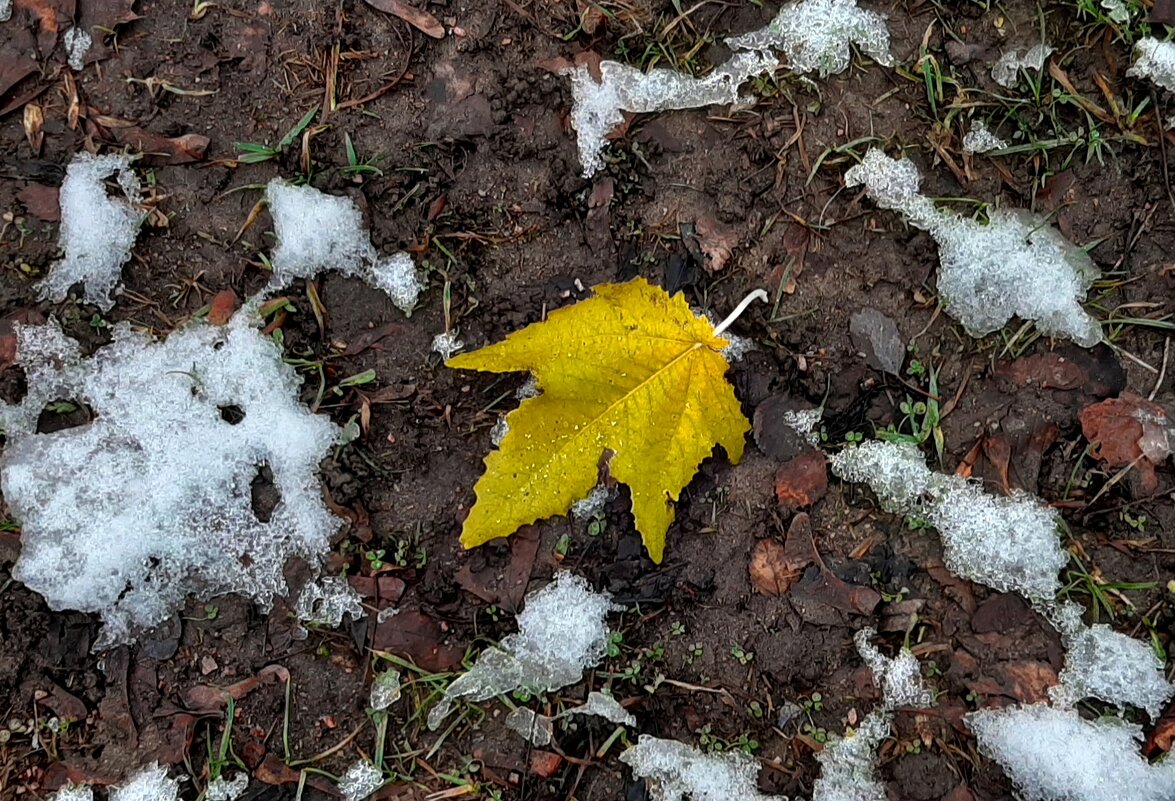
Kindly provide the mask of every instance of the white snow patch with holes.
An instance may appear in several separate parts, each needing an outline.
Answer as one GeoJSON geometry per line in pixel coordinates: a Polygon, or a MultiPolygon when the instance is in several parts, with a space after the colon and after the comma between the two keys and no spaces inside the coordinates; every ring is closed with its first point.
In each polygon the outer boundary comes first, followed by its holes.
{"type": "Polygon", "coordinates": [[[868,484],[888,511],[923,517],[940,532],[946,565],[956,575],[1004,591],[1015,591],[1028,598],[1053,598],[1060,587],[1058,573],[1069,560],[1059,541],[1057,513],[1032,496],[1022,493],[1007,497],[992,496],[958,476],[936,473],[928,468],[920,451],[912,444],[871,440],[838,452],[831,460],[831,471],[843,480],[868,484]]]}
{"type": "Polygon", "coordinates": [[[62,43],[65,50],[70,68],[75,71],[82,71],[85,66],[85,57],[93,43],[92,35],[87,31],[76,26],[67,30],[62,37],[62,43]]]}
{"type": "Polygon", "coordinates": [[[1171,801],[1175,796],[1175,760],[1169,758],[1153,766],[1139,755],[1142,728],[1112,717],[1085,721],[1074,709],[1057,709],[1042,704],[981,711],[970,714],[966,720],[983,753],[1001,764],[1026,801],[1118,801],[1127,797],[1132,801],[1171,801]]]}
{"type": "Polygon", "coordinates": [[[166,768],[154,763],[133,775],[123,784],[111,788],[108,794],[108,801],[175,801],[178,796],[178,781],[168,777],[166,768]]]}
{"type": "Polygon", "coordinates": [[[424,287],[410,256],[404,252],[381,258],[374,246],[364,225],[361,211],[350,198],[327,194],[308,186],[296,186],[281,179],[274,179],[267,186],[266,199],[274,224],[278,244],[271,255],[273,270],[270,291],[276,291],[298,278],[309,279],[326,270],[332,270],[351,277],[358,277],[387,294],[395,306],[407,315],[411,314],[424,287]]]}
{"type": "Polygon", "coordinates": [[[464,348],[464,344],[453,331],[446,331],[436,335],[433,340],[431,347],[432,351],[437,353],[441,356],[442,362],[447,361],[455,354],[464,348]]]}
{"type": "MultiPolygon", "coordinates": [[[[364,615],[361,596],[350,584],[345,577],[335,576],[327,576],[306,584],[299,596],[295,608],[299,621],[320,627],[337,628],[342,625],[343,617],[349,615],[352,620],[360,620],[364,615]]],[[[305,637],[304,629],[300,634],[305,637]]]]}
{"type": "Polygon", "coordinates": [[[569,511],[571,517],[578,520],[587,520],[592,518],[603,511],[608,501],[615,495],[616,491],[602,484],[596,484],[585,497],[573,503],[569,511]]]}
{"type": "Polygon", "coordinates": [[[986,123],[981,119],[974,119],[971,124],[970,130],[964,136],[962,142],[962,148],[965,153],[974,154],[980,154],[1008,147],[1008,143],[987,128],[986,123]]]}
{"type": "Polygon", "coordinates": [[[840,73],[849,67],[852,45],[857,45],[864,54],[883,66],[891,66],[895,63],[890,51],[890,38],[884,15],[858,7],[856,0],[802,0],[785,4],[771,23],[762,29],[727,38],[726,43],[733,50],[780,51],[785,54],[789,68],[796,73],[818,72],[821,78],[840,73]]]}
{"type": "Polygon", "coordinates": [[[587,67],[582,65],[566,70],[564,74],[570,77],[573,99],[571,122],[577,133],[580,158],[584,177],[592,177],[604,164],[602,154],[608,134],[624,122],[623,112],[644,113],[705,107],[711,105],[736,103],[739,98],[739,88],[752,77],[775,69],[779,63],[772,55],[756,52],[737,53],[703,78],[697,78],[664,68],[653,69],[648,73],[618,62],[604,61],[600,63],[601,81],[597,82],[587,67]]]}
{"type": "Polygon", "coordinates": [[[12,7],[13,5],[12,0],[0,0],[0,22],[5,22],[11,19],[12,13],[12,7]]]}
{"type": "Polygon", "coordinates": [[[204,801],[236,801],[248,788],[250,776],[246,773],[238,773],[231,781],[225,779],[223,774],[210,781],[204,793],[204,801]]]}
{"type": "Polygon", "coordinates": [[[825,410],[821,407],[817,407],[812,409],[788,410],[783,413],[782,418],[784,423],[813,447],[818,447],[820,443],[820,432],[819,427],[825,410]]]}
{"type": "Polygon", "coordinates": [[[991,73],[993,79],[996,83],[1005,88],[1014,88],[1018,80],[1021,70],[1032,71],[1039,71],[1043,69],[1046,60],[1050,54],[1054,52],[1054,48],[1046,44],[1038,44],[1031,47],[1022,57],[1018,50],[1009,51],[1001,55],[992,68],[991,73]]]}
{"type": "Polygon", "coordinates": [[[367,798],[384,783],[384,775],[377,767],[367,760],[361,759],[351,765],[338,781],[337,786],[340,793],[345,801],[362,801],[367,798]]]}
{"type": "Polygon", "coordinates": [[[373,681],[369,699],[369,705],[371,709],[379,711],[386,710],[401,698],[402,689],[401,684],[401,675],[396,669],[388,669],[376,675],[373,681]]]}
{"type": "Polygon", "coordinates": [[[870,149],[862,162],[846,171],[846,186],[863,185],[867,193],[881,208],[899,211],[911,225],[929,232],[939,246],[938,288],[947,313],[959,321],[972,336],[981,337],[1001,329],[1013,316],[1034,321],[1042,335],[1067,337],[1083,347],[1091,347],[1102,340],[1101,326],[1080,305],[1099,273],[1087,253],[1065,240],[1047,221],[1022,210],[992,209],[987,224],[939,208],[919,191],[920,175],[915,165],[907,159],[893,160],[878,149],[870,149]]]}
{"type": "Polygon", "coordinates": [[[114,155],[96,156],[83,152],[76,155],[68,167],[60,192],[61,223],[57,244],[64,252],[64,258],[54,264],[38,289],[41,298],[56,301],[64,300],[73,284],[84,283],[84,301],[105,310],[110,309],[114,303],[111,293],[120,282],[122,266],[129,260],[143,216],[135,205],[141,201],[139,180],[130,168],[132,160],[129,156],[114,155]],[[105,187],[105,179],[116,175],[123,198],[110,197],[105,187]]]}
{"type": "Polygon", "coordinates": [[[524,609],[517,617],[519,631],[503,639],[498,647],[491,647],[483,651],[472,668],[450,684],[441,700],[429,713],[428,725],[431,730],[438,728],[457,700],[481,701],[522,688],[538,693],[557,690],[581,680],[585,668],[596,665],[605,654],[611,632],[606,621],[607,613],[618,608],[607,593],[595,592],[583,578],[562,571],[547,586],[527,596],[524,609]]]}
{"type": "Polygon", "coordinates": [[[0,461],[0,486],[15,518],[22,523],[22,552],[13,576],[45,597],[51,608],[99,613],[105,625],[95,647],[101,649],[133,640],[137,634],[168,619],[190,593],[204,599],[229,592],[251,597],[267,611],[274,596],[288,592],[281,568],[295,555],[316,565],[341,522],[323,504],[317,466],[336,440],[338,429],[326,418],[313,415],[298,401],[301,379],[282,359],[281,351],[239,313],[226,328],[197,323],[159,342],[119,324],[110,343],[89,358],[55,325],[18,328],[18,360],[26,372],[29,390],[21,404],[0,407],[0,421],[8,440],[0,461]],[[38,419],[46,405],[61,398],[89,406],[96,418],[85,425],[45,434],[36,433],[38,419]],[[263,464],[269,467],[281,498],[268,523],[258,520],[251,503],[251,484],[263,464]],[[222,415],[230,406],[245,413],[233,426],[222,415]]]}
{"type": "Polygon", "coordinates": [[[1175,92],[1175,43],[1162,41],[1152,37],[1144,37],[1136,42],[1134,48],[1134,62],[1127,72],[1127,76],[1147,79],[1158,86],[1175,92]]]}

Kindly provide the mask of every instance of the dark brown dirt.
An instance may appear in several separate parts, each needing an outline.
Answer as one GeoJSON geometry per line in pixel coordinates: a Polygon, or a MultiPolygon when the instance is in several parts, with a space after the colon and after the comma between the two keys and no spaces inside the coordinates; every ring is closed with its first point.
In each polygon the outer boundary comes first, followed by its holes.
{"type": "MultiPolygon", "coordinates": [[[[183,0],[139,1],[108,57],[75,76],[81,123],[70,127],[71,90],[59,49],[0,103],[37,88],[45,119],[42,151],[32,153],[17,109],[0,120],[0,313],[37,308],[93,348],[107,337],[94,308],[37,303],[33,284],[55,259],[56,225],[37,220],[16,197],[33,184],[56,186],[75,152],[108,146],[92,120],[118,116],[162,136],[203,135],[211,140],[203,163],[150,167],[162,215],[143,231],[124,275],[126,292],[108,317],[166,334],[227,288],[244,297],[265,284],[260,255],[273,245],[267,214],[234,242],[267,180],[312,168],[312,185],[359,201],[381,251],[410,248],[432,271],[422,306],[408,321],[377,290],[330,274],[317,284],[329,319],[321,338],[302,284],[293,288],[284,344],[293,355],[327,359],[330,380],[372,369],[398,399],[373,407],[370,431],[322,468],[330,496],[356,517],[337,545],[328,567],[367,577],[366,550],[404,551],[404,563],[384,572],[405,582],[402,605],[443,650],[399,653],[452,670],[466,650],[511,632],[511,591],[492,607],[456,582],[463,566],[481,583],[521,564],[533,590],[560,568],[582,573],[625,605],[620,653],[560,696],[574,699],[604,685],[631,704],[640,732],[698,743],[758,743],[763,789],[806,798],[817,772],[812,749],[872,708],[877,696],[851,642],[854,630],[872,624],[892,650],[908,635],[940,700],[936,710],[900,714],[879,768],[893,799],[1010,799],[1003,772],[978,755],[961,716],[974,707],[1030,699],[1062,666],[1056,635],[1019,601],[949,577],[936,538],[878,510],[867,492],[835,483],[811,511],[817,547],[833,574],[883,594],[873,615],[851,613],[826,598],[767,597],[754,592],[746,570],[756,541],[789,530],[773,487],[778,461],[753,447],[735,468],[720,454],[705,463],[679,503],[664,565],[652,565],[635,535],[624,489],[607,506],[601,534],[561,517],[538,524],[533,568],[507,543],[463,553],[457,540],[498,412],[510,410],[523,376],[493,377],[445,370],[429,345],[446,324],[441,290],[451,287],[453,321],[470,347],[489,343],[585,295],[583,288],[642,275],[721,315],[759,286],[780,302],[753,307],[732,329],[758,344],[729,374],[747,414],[778,394],[827,408],[828,447],[895,421],[908,390],[869,367],[850,339],[848,317],[868,305],[890,316],[922,362],[940,366],[945,469],[954,470],[983,436],[992,442],[974,469],[992,491],[1001,492],[1000,447],[1012,453],[1012,483],[1059,505],[1071,529],[1071,549],[1100,581],[1157,583],[1155,590],[1125,591],[1115,603],[1119,628],[1171,645],[1175,610],[1164,586],[1175,570],[1175,480],[1163,465],[1158,492],[1138,497],[1127,480],[1096,496],[1113,473],[1084,458],[1078,409],[1123,387],[1040,388],[1008,379],[1000,336],[976,342],[934,308],[934,243],[842,186],[851,156],[826,151],[867,136],[918,161],[933,197],[971,197],[1049,212],[1071,240],[1087,244],[1109,278],[1096,307],[1159,319],[1171,312],[1174,201],[1153,112],[1144,113],[1135,130],[1148,144],[1116,140],[1103,165],[1085,154],[964,160],[958,149],[967,114],[935,123],[922,82],[862,63],[818,85],[781,76],[779,92],[745,112],[720,109],[639,117],[611,149],[609,167],[592,183],[579,177],[567,84],[539,64],[590,49],[614,58],[622,41],[639,53],[673,3],[645,0],[595,32],[563,40],[579,16],[571,2],[431,3],[450,33],[438,42],[358,1],[219,2],[196,21],[183,0]],[[395,85],[374,100],[319,116],[310,136],[270,163],[234,166],[235,142],[276,143],[310,107],[321,106],[332,50],[337,47],[340,103],[395,85]],[[724,270],[711,275],[691,255],[678,227],[704,220],[732,227],[740,243],[724,270]],[[347,176],[344,134],[383,174],[347,176]],[[346,357],[345,345],[388,325],[395,329],[377,346],[346,357]],[[612,181],[612,203],[593,209],[588,197],[612,181]]],[[[265,683],[239,700],[231,726],[234,751],[258,776],[248,798],[288,798],[265,755],[337,774],[375,743],[366,708],[372,642],[365,626],[294,640],[282,605],[267,618],[239,599],[192,600],[184,614],[134,647],[91,655],[97,624],[86,615],[54,611],[8,576],[20,537],[0,532],[0,726],[0,799],[42,797],[68,777],[109,783],[153,758],[195,772],[197,789],[226,724],[222,710],[189,715],[194,686],[227,686],[280,664],[291,680],[265,683]],[[76,721],[54,736],[29,734],[52,715],[76,721]]],[[[501,725],[502,706],[440,738],[420,725],[430,689],[418,680],[393,712],[387,751],[401,778],[384,797],[411,798],[473,780],[484,798],[644,798],[616,757],[622,745],[593,757],[612,729],[594,720],[558,737],[566,761],[545,779],[528,773],[528,748],[501,725]]],[[[968,4],[941,20],[930,2],[885,3],[898,61],[911,66],[923,41],[962,85],[994,90],[985,66],[1006,43],[1038,40],[1036,7],[999,12],[968,4]],[[947,48],[946,28],[970,48],[947,48]]],[[[1079,92],[1106,107],[1095,77],[1137,102],[1147,91],[1123,77],[1128,48],[1109,39],[1082,39],[1070,4],[1048,4],[1049,34],[1079,92]]],[[[1164,361],[1165,332],[1128,326],[1101,365],[1145,397],[1164,361]]],[[[762,24],[776,9],[706,5],[690,16],[689,31],[740,31],[762,24]]],[[[359,409],[353,393],[322,409],[343,424],[359,409]]],[[[1,387],[10,400],[22,391],[19,368],[8,368],[1,387]]],[[[1168,372],[1155,401],[1175,404],[1168,372]]],[[[1085,118],[1066,106],[1060,116],[1075,128],[1085,118]]],[[[1025,353],[1048,354],[1053,344],[1039,339],[1025,353]]],[[[702,61],[724,57],[711,45],[702,61]]]]}

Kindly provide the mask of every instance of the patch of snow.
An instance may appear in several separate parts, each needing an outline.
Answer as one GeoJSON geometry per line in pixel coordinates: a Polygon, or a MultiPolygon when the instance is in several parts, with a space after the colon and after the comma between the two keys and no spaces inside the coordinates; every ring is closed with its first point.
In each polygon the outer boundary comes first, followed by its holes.
{"type": "Polygon", "coordinates": [[[249,783],[249,777],[247,773],[237,773],[233,780],[227,781],[222,774],[208,783],[204,795],[204,801],[235,801],[247,791],[249,783]]]}
{"type": "Polygon", "coordinates": [[[1046,59],[1055,50],[1049,44],[1037,44],[1032,47],[1022,57],[1016,49],[1001,55],[992,68],[991,73],[993,79],[996,83],[1005,88],[1014,88],[1018,80],[1020,71],[1024,70],[1039,71],[1043,69],[1046,59]]]}
{"type": "Polygon", "coordinates": [[[1055,706],[1066,707],[1090,697],[1121,706],[1129,704],[1146,710],[1153,721],[1158,717],[1167,701],[1175,694],[1175,687],[1164,678],[1164,665],[1149,644],[1113,630],[1104,623],[1087,627],[1083,626],[1073,636],[1065,638],[1066,654],[1064,667],[1059,676],[1059,684],[1050,690],[1050,696],[1055,706]]]}
{"type": "Polygon", "coordinates": [[[731,364],[742,360],[745,355],[756,348],[756,344],[753,339],[736,335],[729,332],[724,332],[722,336],[728,343],[722,350],[723,357],[731,364]]]}
{"type": "Polygon", "coordinates": [[[178,794],[178,782],[168,777],[166,768],[154,763],[130,777],[124,784],[111,788],[108,794],[108,801],[176,801],[178,794]]]}
{"type": "Polygon", "coordinates": [[[464,348],[464,344],[453,331],[445,331],[435,336],[431,346],[432,351],[438,353],[441,357],[443,361],[447,361],[456,353],[464,348]]]}
{"type": "Polygon", "coordinates": [[[295,555],[316,565],[341,522],[323,504],[317,465],[333,445],[339,430],[326,418],[311,414],[298,400],[301,378],[282,359],[281,351],[238,313],[227,328],[195,323],[160,342],[117,325],[111,343],[86,359],[56,325],[18,328],[18,359],[25,369],[30,389],[20,405],[0,406],[0,422],[9,440],[0,460],[0,486],[13,514],[23,523],[22,552],[13,575],[46,598],[49,607],[99,613],[105,624],[96,649],[124,643],[170,617],[189,594],[205,598],[232,592],[250,597],[267,610],[274,596],[288,592],[281,569],[295,555]],[[61,397],[89,405],[96,417],[86,425],[46,434],[36,433],[37,420],[47,404],[61,397]],[[257,519],[251,503],[251,484],[263,464],[269,467],[281,499],[268,523],[257,519]],[[236,425],[226,422],[220,410],[234,406],[246,415],[236,425]]]}
{"type": "Polygon", "coordinates": [[[309,279],[326,270],[333,270],[347,276],[360,278],[386,293],[397,308],[410,316],[424,287],[408,253],[399,253],[381,259],[364,227],[361,211],[350,198],[327,194],[308,186],[297,186],[280,179],[274,179],[267,185],[266,199],[274,223],[277,245],[271,255],[273,270],[269,291],[276,291],[298,278],[309,279]]]}
{"type": "Polygon", "coordinates": [[[374,710],[381,711],[389,708],[401,698],[401,675],[396,669],[388,669],[375,676],[370,693],[369,707],[374,710]]]}
{"type": "Polygon", "coordinates": [[[727,38],[726,43],[733,50],[780,51],[785,54],[789,68],[796,73],[818,72],[821,78],[840,73],[849,67],[852,45],[857,45],[861,51],[883,66],[891,66],[895,63],[889,51],[890,39],[884,16],[858,7],[856,0],[801,0],[785,4],[771,23],[760,30],[727,38]]]}
{"type": "Polygon", "coordinates": [[[846,172],[846,186],[864,185],[867,194],[882,208],[899,211],[911,225],[929,232],[939,246],[940,265],[937,284],[947,313],[959,321],[972,336],[980,337],[1000,329],[1014,316],[1033,321],[1044,335],[1066,337],[1087,348],[1103,340],[1099,323],[1084,311],[1080,303],[1099,274],[1089,255],[1070,243],[1044,219],[1024,211],[992,210],[987,224],[938,208],[919,191],[920,175],[915,165],[907,159],[893,160],[878,149],[870,149],[861,163],[846,172]]]}
{"type": "Polygon", "coordinates": [[[50,797],[50,801],[93,801],[94,797],[93,790],[89,786],[85,785],[68,784],[60,789],[50,797]]]}
{"type": "Polygon", "coordinates": [[[1132,16],[1133,10],[1124,0],[1101,0],[1101,7],[1107,11],[1107,15],[1111,21],[1120,24],[1126,24],[1130,22],[1132,16]]]}
{"type": "Polygon", "coordinates": [[[1141,728],[1118,719],[1084,720],[1074,709],[1056,709],[1042,704],[974,712],[967,717],[967,724],[976,737],[981,751],[1001,764],[1026,801],[1115,801],[1127,797],[1134,801],[1170,801],[1175,795],[1175,760],[1170,758],[1153,766],[1140,756],[1141,728]]]}
{"type": "Polygon", "coordinates": [[[814,447],[818,447],[820,443],[820,432],[819,427],[824,411],[821,407],[811,409],[801,410],[787,410],[782,415],[783,422],[797,434],[814,447]]]}
{"type": "Polygon", "coordinates": [[[41,298],[62,301],[75,283],[84,283],[84,300],[106,311],[115,303],[110,294],[120,282],[122,266],[129,260],[143,216],[136,207],[140,200],[138,179],[130,168],[132,157],[119,155],[94,156],[84,152],[75,156],[68,168],[60,192],[61,222],[57,244],[64,252],[64,258],[55,263],[38,289],[41,298]],[[126,199],[113,198],[107,194],[104,181],[115,174],[126,199]]]}
{"type": "Polygon", "coordinates": [[[76,26],[67,30],[62,37],[62,43],[65,50],[70,68],[75,71],[82,71],[85,66],[85,57],[93,43],[92,35],[87,31],[76,26]]]}
{"type": "Polygon", "coordinates": [[[882,689],[881,705],[865,716],[858,727],[843,737],[832,739],[817,756],[822,772],[814,785],[813,801],[884,801],[887,797],[884,786],[874,774],[879,746],[890,734],[894,709],[901,707],[928,707],[934,703],[933,695],[923,684],[917,659],[906,649],[893,658],[886,657],[870,642],[877,632],[867,627],[855,633],[854,642],[863,660],[871,671],[875,685],[882,689]]]}
{"type": "Polygon", "coordinates": [[[581,65],[564,72],[570,77],[573,99],[571,122],[577,132],[580,157],[584,177],[592,177],[603,165],[602,153],[608,134],[624,122],[623,112],[642,113],[696,108],[738,102],[740,85],[755,76],[773,70],[779,65],[775,57],[759,52],[737,53],[703,78],[695,78],[670,69],[658,68],[646,73],[619,62],[605,61],[600,63],[601,82],[596,82],[588,68],[581,65]]]}
{"type": "Polygon", "coordinates": [[[606,623],[606,614],[617,608],[607,593],[597,592],[581,577],[562,571],[551,583],[526,597],[524,610],[518,616],[518,632],[503,639],[498,647],[491,647],[483,651],[472,668],[450,684],[441,700],[428,714],[428,727],[436,731],[457,699],[481,701],[522,688],[538,693],[557,690],[579,681],[585,668],[596,665],[605,654],[611,632],[606,623]]]}
{"type": "Polygon", "coordinates": [[[579,714],[599,716],[613,723],[631,726],[636,726],[636,718],[611,696],[597,691],[591,691],[584,704],[567,710],[567,714],[579,714]]]}
{"type": "Polygon", "coordinates": [[[518,707],[509,714],[504,721],[505,726],[522,737],[533,745],[540,747],[548,746],[553,738],[554,718],[538,714],[526,707],[518,707]]]}
{"type": "Polygon", "coordinates": [[[651,798],[655,801],[681,801],[687,797],[694,801],[785,801],[784,797],[765,795],[758,790],[757,779],[759,768],[757,760],[738,752],[720,753],[705,753],[690,745],[671,740],[641,734],[637,744],[620,755],[620,760],[631,767],[634,775],[647,781],[651,798]]]}
{"type": "Polygon", "coordinates": [[[296,613],[301,622],[334,629],[342,625],[343,616],[349,615],[353,621],[361,619],[365,614],[359,594],[343,576],[327,576],[306,584],[301,593],[296,604],[296,613]]]}
{"type": "Polygon", "coordinates": [[[510,430],[507,415],[502,414],[495,423],[490,432],[491,443],[495,447],[499,447],[510,430]]]}
{"type": "Polygon", "coordinates": [[[11,19],[12,13],[12,0],[0,0],[0,22],[5,22],[11,19]]]}
{"type": "Polygon", "coordinates": [[[976,118],[972,121],[970,129],[964,136],[962,142],[962,148],[965,153],[974,154],[979,154],[1008,147],[1009,144],[987,128],[986,123],[981,119],[976,118]]]}
{"type": "Polygon", "coordinates": [[[573,503],[569,512],[571,517],[578,520],[587,520],[602,512],[607,502],[615,495],[615,491],[602,484],[598,484],[589,491],[587,496],[573,503]]]}
{"type": "Polygon", "coordinates": [[[529,375],[522,385],[515,391],[515,397],[520,400],[524,400],[538,396],[541,392],[538,387],[536,378],[532,375],[529,375]]]}
{"type": "Polygon", "coordinates": [[[1175,91],[1175,43],[1162,41],[1152,37],[1143,37],[1134,44],[1134,62],[1127,72],[1127,76],[1149,79],[1153,83],[1165,89],[1175,91]]]}
{"type": "Polygon", "coordinates": [[[367,798],[384,783],[385,778],[382,772],[370,762],[364,759],[360,759],[351,765],[339,779],[337,785],[339,792],[346,801],[362,801],[367,798]]]}

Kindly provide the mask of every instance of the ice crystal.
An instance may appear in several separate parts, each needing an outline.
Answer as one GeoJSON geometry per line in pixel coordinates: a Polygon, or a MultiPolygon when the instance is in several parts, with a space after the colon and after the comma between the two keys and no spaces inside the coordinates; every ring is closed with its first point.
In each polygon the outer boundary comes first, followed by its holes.
{"type": "Polygon", "coordinates": [[[1152,37],[1143,37],[1136,42],[1134,48],[1134,62],[1126,74],[1131,77],[1144,78],[1165,89],[1175,91],[1175,43],[1162,41],[1152,37]]]}
{"type": "Polygon", "coordinates": [[[1170,801],[1175,795],[1175,761],[1170,758],[1153,766],[1140,756],[1141,727],[1116,719],[1084,720],[1075,709],[1058,709],[1043,705],[1009,707],[997,710],[982,710],[968,715],[967,722],[983,753],[1001,764],[1026,801],[1116,801],[1127,797],[1134,801],[1170,801]]]}
{"type": "Polygon", "coordinates": [[[1147,711],[1152,720],[1158,717],[1164,705],[1175,693],[1175,687],[1163,678],[1164,665],[1149,644],[1115,631],[1105,624],[1096,624],[1090,627],[1081,627],[1073,636],[1065,638],[1066,653],[1065,666],[1059,676],[1059,684],[1050,691],[1053,702],[1059,706],[1071,706],[1083,699],[1093,697],[1109,703],[1136,706],[1147,711]]]}
{"type": "Polygon", "coordinates": [[[40,297],[56,301],[62,301],[75,283],[84,283],[84,300],[104,310],[110,309],[114,303],[111,293],[120,282],[122,266],[129,260],[143,216],[135,206],[140,200],[138,179],[130,168],[131,157],[118,155],[94,156],[83,152],[74,157],[68,168],[60,192],[61,222],[57,245],[64,251],[64,258],[53,265],[47,277],[39,286],[40,297]],[[104,183],[107,178],[116,175],[124,198],[108,196],[104,183]]]}
{"type": "Polygon", "coordinates": [[[309,186],[297,186],[275,178],[267,185],[266,198],[274,223],[277,245],[270,257],[274,272],[269,290],[276,291],[298,278],[308,279],[325,270],[333,270],[345,275],[360,278],[387,294],[395,306],[406,314],[411,314],[424,287],[409,256],[404,252],[381,258],[373,245],[365,228],[361,211],[350,198],[326,194],[309,186]]]}
{"type": "Polygon", "coordinates": [[[1001,86],[1008,88],[1015,87],[1021,70],[1040,71],[1044,66],[1046,59],[1054,50],[1051,46],[1044,44],[1038,44],[1030,48],[1022,57],[1018,50],[1009,51],[1003,54],[992,67],[991,74],[994,81],[1001,86]]]}
{"type": "Polygon", "coordinates": [[[584,704],[568,710],[567,714],[579,714],[599,716],[613,723],[631,726],[636,726],[636,720],[634,716],[626,711],[622,705],[611,696],[597,691],[592,691],[584,704]]]}
{"type": "Polygon", "coordinates": [[[1008,143],[989,130],[982,119],[976,119],[972,121],[970,130],[963,136],[962,146],[964,153],[979,154],[1008,147],[1008,143]]]}
{"type": "Polygon", "coordinates": [[[527,597],[524,610],[518,615],[518,632],[503,639],[499,646],[484,650],[470,670],[450,684],[440,702],[429,712],[428,725],[434,731],[449,713],[454,701],[464,698],[476,702],[521,688],[537,692],[553,691],[580,681],[585,668],[597,664],[605,653],[611,632],[606,624],[606,614],[616,608],[607,593],[596,593],[584,579],[565,572],[557,574],[550,584],[527,597]]]}
{"type": "Polygon", "coordinates": [[[360,759],[351,765],[338,780],[338,790],[345,801],[362,801],[367,798],[384,783],[384,775],[376,766],[364,759],[360,759]]]}
{"type": "Polygon", "coordinates": [[[0,0],[0,22],[5,22],[11,19],[12,13],[12,0],[0,0]]]}
{"type": "Polygon", "coordinates": [[[577,133],[580,158],[584,176],[589,178],[603,166],[602,153],[608,134],[624,122],[623,112],[641,113],[696,108],[738,101],[740,86],[752,77],[774,69],[778,62],[772,55],[754,52],[736,54],[703,78],[694,78],[671,69],[659,68],[646,73],[619,62],[605,61],[600,63],[601,80],[597,82],[587,67],[582,65],[568,70],[574,103],[571,114],[571,123],[577,133]]]}
{"type": "Polygon", "coordinates": [[[287,593],[282,569],[291,556],[318,563],[340,521],[324,506],[317,466],[335,441],[338,429],[326,418],[313,415],[298,401],[301,380],[272,341],[250,325],[246,315],[237,315],[227,328],[195,323],[158,342],[123,325],[114,327],[112,342],[88,358],[54,325],[19,328],[18,351],[30,390],[20,405],[0,407],[0,419],[8,439],[0,464],[0,486],[13,514],[23,522],[22,553],[13,575],[46,598],[51,608],[97,612],[106,623],[96,648],[122,643],[168,618],[190,593],[205,598],[232,592],[250,597],[267,610],[274,596],[287,593]],[[36,433],[37,420],[48,403],[62,398],[90,406],[95,418],[81,426],[45,434],[36,433]],[[268,467],[281,499],[267,522],[259,520],[252,506],[251,485],[263,465],[268,467]]]}
{"type": "Polygon", "coordinates": [[[296,606],[297,615],[300,621],[333,629],[341,626],[344,615],[349,615],[352,620],[360,620],[364,614],[361,597],[344,576],[326,576],[314,582],[307,583],[300,594],[296,606]]]}
{"type": "Polygon", "coordinates": [[[941,211],[919,191],[920,177],[916,166],[907,159],[891,159],[878,149],[870,149],[862,162],[845,173],[846,186],[864,185],[868,195],[881,207],[898,211],[914,226],[928,231],[938,244],[940,260],[938,287],[948,314],[960,321],[971,336],[984,336],[1001,328],[1014,316],[1033,321],[1044,335],[1067,337],[1088,348],[1102,340],[1101,326],[1079,304],[1099,274],[1088,254],[1064,239],[1048,222],[1025,211],[992,210],[986,224],[949,211],[941,211]]]}
{"type": "Polygon", "coordinates": [[[858,7],[856,0],[798,0],[784,5],[769,25],[757,31],[727,38],[727,45],[733,50],[780,51],[785,54],[789,68],[796,73],[818,72],[821,77],[841,73],[849,66],[852,45],[856,45],[867,55],[883,66],[892,66],[894,61],[889,51],[890,37],[883,15],[858,7]]]}
{"type": "Polygon", "coordinates": [[[392,668],[375,675],[370,693],[369,704],[370,709],[379,711],[389,709],[401,696],[401,674],[396,670],[392,668]]]}
{"type": "Polygon", "coordinates": [[[538,714],[526,707],[519,707],[511,712],[504,721],[506,727],[518,734],[532,744],[539,747],[544,747],[551,743],[553,735],[554,718],[538,714]]]}
{"type": "Polygon", "coordinates": [[[598,484],[589,491],[588,495],[572,504],[569,513],[576,520],[587,520],[592,518],[603,511],[607,502],[615,495],[615,491],[602,484],[598,484]]]}
{"type": "Polygon", "coordinates": [[[68,784],[60,789],[50,797],[50,801],[93,801],[94,798],[93,789],[86,785],[68,784]]]}

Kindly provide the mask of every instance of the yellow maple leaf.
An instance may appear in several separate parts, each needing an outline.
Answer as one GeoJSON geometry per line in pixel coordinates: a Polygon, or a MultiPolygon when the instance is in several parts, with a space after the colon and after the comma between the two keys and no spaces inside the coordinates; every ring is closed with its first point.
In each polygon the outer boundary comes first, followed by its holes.
{"type": "Polygon", "coordinates": [[[538,520],[564,513],[597,484],[601,459],[609,457],[609,474],[630,487],[635,524],[653,561],[661,563],[668,528],[674,518],[673,503],[717,443],[723,446],[733,464],[741,460],[748,423],[725,375],[729,365],[721,352],[729,342],[716,334],[713,323],[692,313],[682,296],[673,296],[639,278],[628,283],[597,286],[591,298],[551,313],[548,319],[511,334],[504,341],[446,361],[449,367],[494,372],[532,372],[540,391],[508,416],[509,429],[499,448],[485,458],[487,469],[475,487],[477,500],[465,522],[460,542],[469,549],[538,520]]]}

